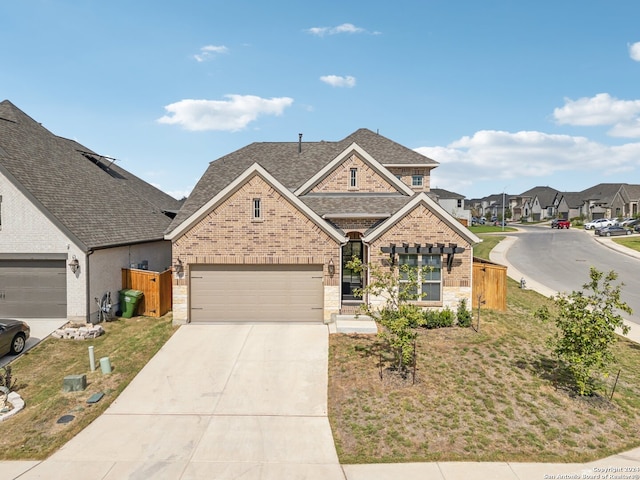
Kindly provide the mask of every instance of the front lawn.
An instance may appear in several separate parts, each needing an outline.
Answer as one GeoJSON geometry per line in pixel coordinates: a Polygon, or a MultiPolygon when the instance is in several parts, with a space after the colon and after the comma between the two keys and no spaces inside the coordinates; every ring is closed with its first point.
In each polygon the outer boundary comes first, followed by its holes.
{"type": "MultiPolygon", "coordinates": [[[[17,383],[16,391],[26,403],[24,410],[0,423],[0,460],[41,460],[46,458],[83,429],[104,411],[177,329],[172,326],[172,314],[161,318],[135,317],[101,324],[107,333],[95,339],[82,341],[57,339],[50,337],[11,363],[12,373],[17,383]],[[88,387],[85,391],[64,393],[62,389],[64,376],[86,374],[88,387]],[[112,368],[112,374],[102,374],[99,362],[100,357],[109,357],[112,368]],[[94,348],[97,370],[90,372],[88,348],[91,344],[94,348]],[[94,393],[104,392],[104,397],[97,404],[87,404],[86,400],[94,393]],[[69,424],[58,424],[57,420],[64,415],[71,415],[75,417],[69,424]]],[[[91,445],[86,448],[100,448],[100,445],[91,445]]]]}
{"type": "Polygon", "coordinates": [[[640,251],[640,237],[634,236],[630,237],[619,238],[613,239],[613,241],[619,244],[628,248],[630,248],[637,251],[640,251]]]}
{"type": "Polygon", "coordinates": [[[640,346],[623,339],[615,347],[622,364],[612,370],[599,395],[588,397],[577,396],[545,343],[552,326],[535,320],[532,313],[542,305],[554,308],[548,299],[530,290],[521,290],[516,282],[508,280],[508,312],[482,311],[479,332],[471,328],[447,328],[436,330],[421,330],[417,344],[416,383],[412,384],[412,374],[405,380],[387,369],[388,363],[379,339],[375,336],[359,335],[331,335],[329,363],[329,415],[340,460],[344,463],[447,461],[585,462],[640,446],[640,346]],[[608,400],[619,367],[621,371],[613,401],[608,400]]]}
{"type": "Polygon", "coordinates": [[[511,232],[516,232],[518,229],[510,226],[505,226],[503,231],[503,226],[495,226],[487,224],[483,225],[477,225],[468,227],[470,231],[476,234],[490,233],[511,232]]]}

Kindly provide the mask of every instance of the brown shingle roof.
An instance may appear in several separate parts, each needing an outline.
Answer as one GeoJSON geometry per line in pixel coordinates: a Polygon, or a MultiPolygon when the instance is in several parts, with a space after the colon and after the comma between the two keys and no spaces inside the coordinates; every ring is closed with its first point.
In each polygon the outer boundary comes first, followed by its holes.
{"type": "Polygon", "coordinates": [[[172,220],[163,211],[180,209],[180,202],[77,142],[54,135],[5,99],[0,105],[0,171],[8,178],[25,194],[29,196],[38,208],[68,234],[75,238],[86,249],[97,248],[162,239],[164,231],[172,220]]]}
{"type": "MultiPolygon", "coordinates": [[[[302,142],[300,151],[298,142],[264,142],[251,144],[210,163],[208,168],[197,184],[167,231],[173,230],[229,184],[254,163],[258,163],[288,189],[294,191],[308,180],[353,143],[357,143],[361,147],[381,164],[429,164],[435,167],[439,164],[433,160],[367,129],[359,129],[344,139],[336,142],[321,141],[317,142],[302,142]]],[[[358,212],[364,207],[357,207],[358,212]]]]}

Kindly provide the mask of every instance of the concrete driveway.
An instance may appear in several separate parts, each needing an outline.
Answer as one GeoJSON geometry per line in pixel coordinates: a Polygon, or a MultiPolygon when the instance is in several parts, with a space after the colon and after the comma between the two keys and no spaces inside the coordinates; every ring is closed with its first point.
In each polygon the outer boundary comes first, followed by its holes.
{"type": "Polygon", "coordinates": [[[19,479],[73,480],[110,479],[282,479],[286,478],[325,479],[345,479],[339,464],[327,416],[327,377],[328,333],[325,325],[189,325],[180,328],[105,413],[48,459],[25,472],[19,479]]]}
{"type": "MultiPolygon", "coordinates": [[[[47,337],[57,329],[64,325],[69,321],[65,318],[25,318],[23,319],[31,328],[30,337],[27,341],[23,353],[32,348],[47,337]]],[[[0,367],[3,367],[19,356],[6,355],[0,358],[0,367]]]]}

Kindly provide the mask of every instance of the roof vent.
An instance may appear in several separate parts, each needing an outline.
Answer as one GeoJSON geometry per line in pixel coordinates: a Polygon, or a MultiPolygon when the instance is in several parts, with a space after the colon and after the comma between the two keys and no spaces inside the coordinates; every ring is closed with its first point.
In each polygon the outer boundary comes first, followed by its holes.
{"type": "Polygon", "coordinates": [[[301,133],[299,133],[298,151],[299,155],[302,151],[302,140],[303,134],[301,133]]]}

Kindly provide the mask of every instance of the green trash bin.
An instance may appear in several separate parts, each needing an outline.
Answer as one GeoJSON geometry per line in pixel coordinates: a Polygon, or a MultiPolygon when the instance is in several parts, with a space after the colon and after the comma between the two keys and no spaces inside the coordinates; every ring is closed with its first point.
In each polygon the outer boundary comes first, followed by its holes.
{"type": "Polygon", "coordinates": [[[127,318],[131,318],[135,313],[140,300],[143,296],[143,292],[138,290],[130,289],[125,289],[120,291],[120,309],[122,312],[122,317],[127,318]]]}

